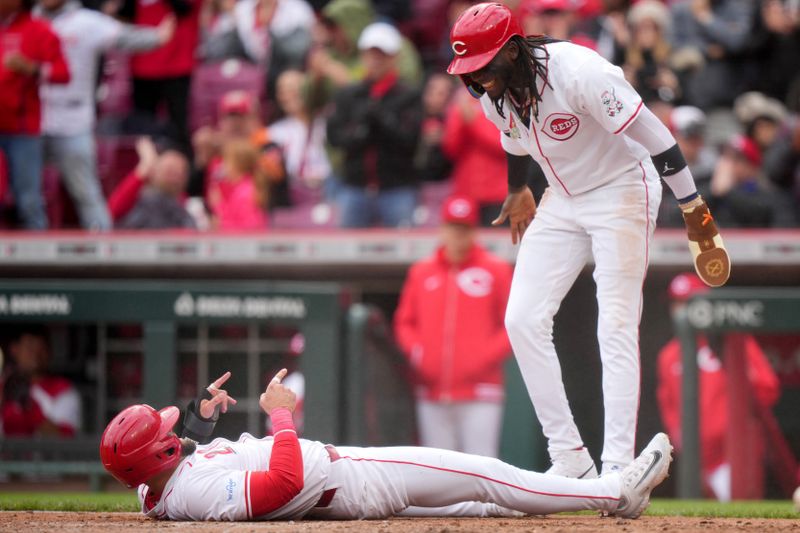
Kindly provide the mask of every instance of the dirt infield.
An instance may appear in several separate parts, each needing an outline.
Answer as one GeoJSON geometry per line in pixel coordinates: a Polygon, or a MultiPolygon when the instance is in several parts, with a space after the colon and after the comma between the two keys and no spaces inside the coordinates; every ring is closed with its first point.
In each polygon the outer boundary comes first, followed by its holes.
{"type": "Polygon", "coordinates": [[[359,521],[337,522],[313,521],[295,522],[213,523],[156,522],[134,513],[96,513],[15,511],[0,513],[0,532],[12,532],[33,531],[45,533],[63,533],[116,530],[131,533],[151,531],[230,532],[276,532],[407,533],[530,532],[563,533],[596,531],[649,532],[698,532],[747,531],[770,532],[800,531],[800,521],[788,519],[747,519],[668,517],[644,517],[638,520],[624,520],[591,516],[555,516],[512,519],[405,519],[399,518],[383,521],[359,521]]]}

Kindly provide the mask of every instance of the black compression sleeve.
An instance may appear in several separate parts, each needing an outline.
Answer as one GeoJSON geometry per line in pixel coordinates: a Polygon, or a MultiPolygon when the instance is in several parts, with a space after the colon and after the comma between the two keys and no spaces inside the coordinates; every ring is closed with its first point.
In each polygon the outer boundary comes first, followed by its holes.
{"type": "Polygon", "coordinates": [[[508,186],[509,192],[517,191],[527,185],[528,179],[532,172],[532,165],[536,164],[530,156],[518,156],[507,153],[508,186]]]}

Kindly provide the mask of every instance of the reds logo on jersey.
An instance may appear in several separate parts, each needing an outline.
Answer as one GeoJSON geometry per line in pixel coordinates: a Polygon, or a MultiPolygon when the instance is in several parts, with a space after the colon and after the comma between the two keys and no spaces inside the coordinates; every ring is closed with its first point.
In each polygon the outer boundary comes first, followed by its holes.
{"type": "Polygon", "coordinates": [[[459,273],[456,280],[457,284],[462,291],[468,295],[474,297],[484,297],[489,295],[491,291],[493,283],[493,275],[487,270],[480,267],[472,267],[464,270],[459,273]]]}
{"type": "Polygon", "coordinates": [[[613,87],[608,90],[604,91],[601,96],[601,101],[604,106],[609,117],[613,117],[617,115],[623,108],[623,103],[618,100],[615,93],[615,89],[613,87]]]}
{"type": "Polygon", "coordinates": [[[551,138],[558,141],[564,141],[574,136],[580,125],[580,121],[575,115],[564,113],[553,113],[546,118],[542,127],[541,131],[551,138]]]}

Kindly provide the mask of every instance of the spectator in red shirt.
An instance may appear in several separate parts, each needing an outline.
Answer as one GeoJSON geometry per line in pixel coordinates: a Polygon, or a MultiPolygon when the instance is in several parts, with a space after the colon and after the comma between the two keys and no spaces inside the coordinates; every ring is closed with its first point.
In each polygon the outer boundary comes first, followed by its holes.
{"type": "MultiPolygon", "coordinates": [[[[702,475],[707,490],[720,501],[729,501],[731,496],[731,471],[726,455],[726,434],[728,423],[728,400],[729,392],[725,368],[704,335],[697,335],[697,361],[699,373],[700,438],[702,475]]],[[[682,355],[679,340],[675,337],[660,351],[658,359],[658,384],[657,397],[662,420],[666,430],[678,453],[682,452],[681,412],[682,355]]],[[[741,334],[746,360],[747,372],[754,400],[764,407],[771,407],[778,399],[780,392],[778,379],[764,353],[751,334],[741,334]]],[[[707,287],[694,273],[678,275],[669,285],[669,294],[675,312],[693,295],[709,291],[707,287]]],[[[752,461],[761,461],[764,457],[751,457],[752,461]]],[[[763,441],[760,450],[764,453],[763,441]]]]}
{"type": "Polygon", "coordinates": [[[421,445],[497,457],[502,418],[503,386],[503,364],[512,352],[503,324],[512,274],[511,266],[482,248],[474,238],[479,215],[475,202],[466,197],[454,196],[447,199],[442,210],[441,246],[431,257],[421,260],[411,267],[402,291],[394,322],[396,339],[410,362],[416,380],[418,421],[421,445]]]}
{"type": "Polygon", "coordinates": [[[48,371],[50,356],[47,332],[43,327],[27,326],[18,329],[17,334],[10,344],[8,351],[11,362],[11,370],[4,375],[0,387],[2,391],[2,403],[0,407],[0,434],[7,436],[59,435],[64,436],[72,436],[81,428],[81,403],[79,394],[71,382],[60,376],[51,375],[48,371]]]}
{"type": "Polygon", "coordinates": [[[0,149],[7,158],[11,184],[18,211],[26,229],[46,230],[48,224],[41,188],[42,158],[42,141],[40,135],[40,114],[39,83],[69,83],[69,70],[62,54],[60,41],[46,22],[31,18],[32,0],[0,0],[0,149]]]}
{"type": "Polygon", "coordinates": [[[126,0],[120,14],[137,25],[157,27],[165,18],[173,16],[178,19],[172,38],[159,48],[149,52],[139,53],[132,56],[131,66],[134,110],[144,118],[153,119],[162,103],[166,105],[169,118],[168,132],[171,138],[184,153],[189,154],[191,149],[188,127],[188,106],[191,76],[195,64],[200,32],[199,23],[201,0],[126,0]]]}
{"type": "Polygon", "coordinates": [[[460,87],[447,112],[442,147],[444,153],[453,163],[451,178],[453,185],[454,193],[468,196],[479,205],[481,225],[490,226],[495,214],[499,212],[507,192],[506,185],[495,178],[506,170],[506,154],[501,145],[496,128],[485,116],[481,108],[480,100],[471,97],[466,88],[460,87]]]}
{"type": "Polygon", "coordinates": [[[137,152],[140,158],[137,166],[115,189],[109,197],[109,208],[116,227],[124,229],[195,229],[197,224],[184,205],[189,173],[188,159],[180,151],[168,149],[159,154],[153,142],[148,138],[141,138],[137,143],[137,152]]]}

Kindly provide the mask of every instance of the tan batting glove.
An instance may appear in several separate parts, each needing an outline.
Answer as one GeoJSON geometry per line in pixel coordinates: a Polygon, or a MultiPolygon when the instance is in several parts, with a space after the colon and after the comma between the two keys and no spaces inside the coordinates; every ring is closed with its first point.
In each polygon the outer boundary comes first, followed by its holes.
{"type": "Polygon", "coordinates": [[[707,205],[700,195],[686,204],[679,204],[682,211],[687,231],[690,252],[692,253],[695,270],[704,283],[712,287],[718,287],[724,285],[729,278],[731,266],[730,259],[716,225],[707,205]]]}

